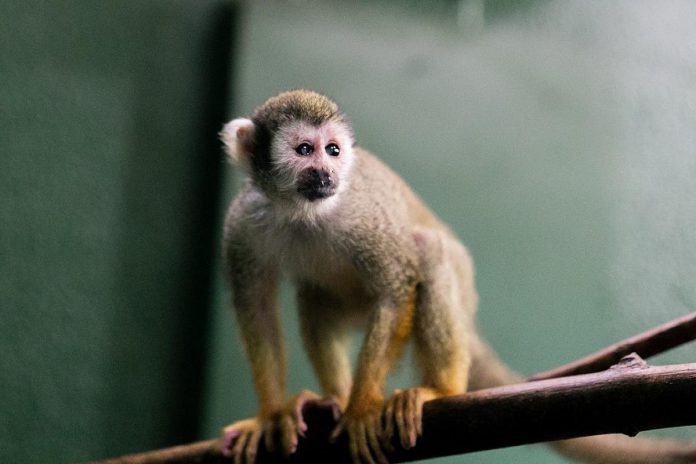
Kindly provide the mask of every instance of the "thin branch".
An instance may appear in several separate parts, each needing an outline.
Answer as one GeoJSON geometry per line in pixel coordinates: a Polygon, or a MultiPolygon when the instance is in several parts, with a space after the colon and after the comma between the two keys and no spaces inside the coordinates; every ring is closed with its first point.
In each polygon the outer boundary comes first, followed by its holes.
{"type": "Polygon", "coordinates": [[[227,463],[231,461],[224,461],[220,453],[221,446],[219,438],[173,447],[141,453],[128,455],[120,457],[92,463],[93,464],[210,464],[227,463]]]}
{"type": "Polygon", "coordinates": [[[696,311],[632,337],[626,339],[569,364],[532,376],[529,380],[534,381],[602,371],[617,363],[624,357],[632,353],[636,353],[644,359],[667,351],[687,342],[696,339],[696,311]]]}

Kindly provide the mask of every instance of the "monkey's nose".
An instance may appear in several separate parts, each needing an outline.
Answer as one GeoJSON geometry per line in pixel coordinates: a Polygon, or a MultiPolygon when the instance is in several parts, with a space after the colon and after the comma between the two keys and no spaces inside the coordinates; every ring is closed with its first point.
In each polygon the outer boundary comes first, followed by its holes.
{"type": "Polygon", "coordinates": [[[332,181],[330,174],[324,170],[320,170],[312,169],[310,176],[311,176],[311,181],[319,187],[325,187],[331,185],[332,181]]]}
{"type": "Polygon", "coordinates": [[[327,170],[312,168],[308,168],[301,173],[298,180],[297,191],[310,201],[325,198],[334,194],[335,192],[335,184],[334,179],[327,170]]]}

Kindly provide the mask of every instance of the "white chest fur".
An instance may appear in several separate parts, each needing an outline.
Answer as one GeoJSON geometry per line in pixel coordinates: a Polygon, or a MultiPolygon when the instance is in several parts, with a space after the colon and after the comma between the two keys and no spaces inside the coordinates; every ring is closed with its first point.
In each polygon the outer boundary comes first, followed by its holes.
{"type": "Polygon", "coordinates": [[[341,241],[333,237],[331,231],[320,227],[305,227],[301,225],[286,224],[282,227],[264,231],[259,243],[261,247],[259,251],[271,262],[279,266],[283,273],[296,283],[310,284],[321,288],[347,304],[351,302],[364,302],[368,299],[364,283],[348,255],[335,245],[341,241]]]}

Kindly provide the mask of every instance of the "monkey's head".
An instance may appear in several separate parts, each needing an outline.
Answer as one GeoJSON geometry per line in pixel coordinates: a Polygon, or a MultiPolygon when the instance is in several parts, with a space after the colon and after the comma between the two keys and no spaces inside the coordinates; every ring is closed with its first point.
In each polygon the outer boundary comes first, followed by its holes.
{"type": "Polygon", "coordinates": [[[333,101],[317,93],[304,90],[297,90],[282,93],[268,100],[254,111],[250,118],[238,118],[226,124],[221,134],[227,153],[235,164],[245,170],[254,182],[272,201],[289,200],[295,204],[319,204],[338,195],[344,189],[354,157],[352,128],[344,115],[333,101]]]}

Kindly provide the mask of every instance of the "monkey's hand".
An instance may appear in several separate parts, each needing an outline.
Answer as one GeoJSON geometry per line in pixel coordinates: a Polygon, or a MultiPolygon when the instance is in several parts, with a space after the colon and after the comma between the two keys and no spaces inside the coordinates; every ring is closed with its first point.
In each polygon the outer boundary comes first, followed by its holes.
{"type": "Polygon", "coordinates": [[[262,436],[266,449],[271,452],[275,452],[279,447],[284,456],[288,456],[294,453],[297,448],[299,435],[304,437],[307,427],[302,415],[302,408],[309,401],[317,401],[321,398],[316,394],[308,390],[303,390],[292,398],[283,409],[266,417],[261,416],[236,422],[227,427],[223,431],[223,441],[222,454],[228,457],[234,457],[235,464],[254,464],[262,436]]]}
{"type": "Polygon", "coordinates": [[[441,396],[434,389],[423,387],[419,387],[402,390],[396,390],[393,395],[387,403],[384,414],[385,418],[385,428],[383,436],[383,446],[387,449],[393,449],[392,444],[395,433],[397,434],[402,448],[407,450],[414,447],[418,437],[422,436],[422,409],[425,402],[441,396]]]}
{"type": "Polygon", "coordinates": [[[341,433],[345,432],[348,437],[350,453],[355,464],[387,464],[388,460],[386,459],[380,438],[382,434],[382,428],[381,424],[383,405],[383,400],[373,400],[357,405],[351,402],[331,435],[331,441],[335,441],[341,433]]]}

